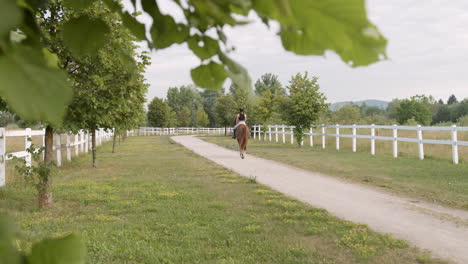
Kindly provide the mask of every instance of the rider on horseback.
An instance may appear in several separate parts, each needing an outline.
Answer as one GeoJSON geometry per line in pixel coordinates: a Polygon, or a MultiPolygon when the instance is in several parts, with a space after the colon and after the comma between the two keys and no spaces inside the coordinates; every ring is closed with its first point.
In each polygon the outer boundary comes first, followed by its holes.
{"type": "Polygon", "coordinates": [[[233,129],[233,133],[232,138],[235,139],[236,137],[236,130],[238,126],[242,124],[246,125],[247,117],[247,116],[244,112],[244,108],[240,108],[239,111],[239,112],[236,116],[235,120],[236,124],[233,129]]]}

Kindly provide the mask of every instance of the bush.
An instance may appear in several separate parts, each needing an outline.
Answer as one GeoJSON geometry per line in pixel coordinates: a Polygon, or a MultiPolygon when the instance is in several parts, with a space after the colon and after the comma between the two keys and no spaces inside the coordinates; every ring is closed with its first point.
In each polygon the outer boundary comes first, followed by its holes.
{"type": "Polygon", "coordinates": [[[465,115],[459,118],[457,123],[458,123],[459,126],[468,126],[468,115],[465,115]]]}

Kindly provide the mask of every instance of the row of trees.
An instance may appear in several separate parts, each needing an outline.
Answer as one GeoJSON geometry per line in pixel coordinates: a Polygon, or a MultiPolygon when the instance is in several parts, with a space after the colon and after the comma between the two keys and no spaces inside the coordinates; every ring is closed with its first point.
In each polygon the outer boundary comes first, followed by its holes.
{"type": "Polygon", "coordinates": [[[321,117],[320,122],[325,123],[337,123],[375,124],[397,124],[414,125],[418,124],[425,125],[448,125],[454,123],[458,123],[462,125],[467,125],[468,105],[468,99],[464,99],[460,103],[454,95],[450,95],[446,104],[442,99],[436,100],[431,96],[418,95],[405,99],[395,99],[391,101],[385,109],[373,106],[361,105],[346,105],[335,111],[328,111],[325,115],[321,117]]]}
{"type": "MultiPolygon", "coordinates": [[[[40,8],[35,9],[33,18],[37,24],[37,31],[41,36],[41,41],[45,47],[44,54],[51,68],[60,69],[64,79],[54,81],[61,82],[65,86],[71,84],[72,90],[72,95],[65,106],[65,114],[62,119],[53,120],[36,118],[31,120],[10,106],[8,102],[1,100],[2,116],[15,120],[23,125],[44,127],[46,132],[45,138],[44,159],[42,166],[48,167],[52,166],[54,161],[53,140],[54,133],[58,131],[70,131],[77,132],[81,129],[90,131],[92,135],[92,164],[96,168],[96,128],[115,129],[116,135],[129,129],[136,127],[144,121],[145,114],[144,107],[145,97],[148,86],[145,82],[143,74],[149,62],[149,57],[143,52],[138,54],[135,42],[136,38],[123,25],[120,17],[98,1],[84,9],[78,9],[73,6],[64,5],[62,1],[49,1],[40,8]],[[66,29],[70,21],[84,18],[97,22],[94,26],[99,27],[101,22],[109,29],[104,33],[108,39],[102,47],[94,53],[76,52],[75,48],[67,43],[62,31],[66,29]]],[[[52,202],[50,173],[46,173],[39,176],[35,185],[38,190],[40,207],[48,207],[52,202]]],[[[35,105],[31,104],[26,106],[34,110],[35,105]]],[[[33,52],[29,56],[36,56],[33,52]]],[[[15,34],[22,35],[20,31],[15,34]]],[[[35,78],[43,78],[39,75],[35,78]]]]}

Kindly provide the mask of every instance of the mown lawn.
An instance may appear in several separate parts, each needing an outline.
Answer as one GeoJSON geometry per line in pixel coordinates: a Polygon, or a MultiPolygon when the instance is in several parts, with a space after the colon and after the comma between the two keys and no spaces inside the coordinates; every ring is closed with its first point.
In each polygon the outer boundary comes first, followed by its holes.
{"type": "MultiPolygon", "coordinates": [[[[366,152],[360,152],[354,153],[347,149],[336,151],[332,146],[324,150],[319,146],[312,147],[305,145],[300,148],[296,145],[260,141],[250,139],[247,151],[250,154],[292,165],[303,169],[321,173],[375,186],[383,190],[453,207],[468,210],[468,163],[462,163],[455,165],[445,160],[427,158],[422,161],[415,157],[407,156],[397,158],[387,155],[380,155],[373,156],[366,152]]],[[[237,149],[236,141],[226,137],[205,137],[204,140],[232,149],[237,149]]]]}
{"type": "Polygon", "coordinates": [[[34,190],[11,174],[7,187],[0,191],[0,211],[8,212],[22,230],[16,244],[22,250],[29,251],[31,243],[47,236],[61,236],[73,231],[81,234],[88,248],[88,263],[279,263],[442,263],[442,261],[429,258],[423,252],[387,235],[373,232],[365,226],[337,219],[323,210],[310,207],[259,184],[253,179],[244,178],[194,154],[164,137],[131,137],[118,148],[118,153],[110,154],[110,144],[106,144],[98,150],[98,169],[91,168],[89,156],[81,156],[58,171],[53,186],[55,204],[53,209],[43,211],[36,209],[33,195],[34,190]]]}

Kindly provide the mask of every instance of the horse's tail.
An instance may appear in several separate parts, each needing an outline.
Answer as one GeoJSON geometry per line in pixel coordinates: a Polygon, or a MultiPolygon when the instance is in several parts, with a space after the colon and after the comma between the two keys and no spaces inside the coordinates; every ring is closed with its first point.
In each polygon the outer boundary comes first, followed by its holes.
{"type": "Polygon", "coordinates": [[[238,127],[238,132],[236,136],[237,136],[240,149],[245,151],[246,149],[249,136],[249,129],[246,125],[242,124],[238,127]]]}

